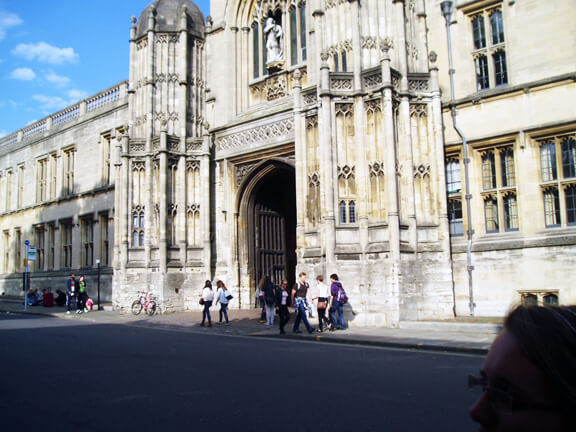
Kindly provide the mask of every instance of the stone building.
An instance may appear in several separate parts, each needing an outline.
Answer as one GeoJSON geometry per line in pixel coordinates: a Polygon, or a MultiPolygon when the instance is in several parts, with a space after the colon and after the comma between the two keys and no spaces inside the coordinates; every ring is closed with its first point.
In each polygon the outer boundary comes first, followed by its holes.
{"type": "Polygon", "coordinates": [[[500,315],[517,302],[576,302],[576,291],[570,281],[576,274],[576,107],[576,61],[573,54],[576,6],[569,0],[558,0],[552,4],[535,1],[457,1],[451,22],[456,100],[451,104],[446,30],[439,0],[212,0],[208,19],[190,0],[156,0],[131,23],[129,80],[0,140],[1,286],[7,294],[21,291],[23,240],[28,239],[40,250],[32,272],[32,286],[57,288],[71,271],[94,276],[100,260],[103,290],[119,310],[128,307],[138,290],[154,291],[166,311],[195,309],[204,280],[223,279],[234,294],[233,307],[253,308],[255,287],[262,274],[294,282],[296,273],[306,271],[310,278],[337,272],[350,295],[349,325],[397,326],[401,321],[443,318],[470,314],[470,284],[474,295],[476,315],[500,315]],[[455,132],[450,113],[454,105],[461,136],[455,132]],[[462,135],[467,141],[469,164],[465,164],[462,135]],[[468,255],[473,264],[471,285],[467,268],[468,255]],[[465,186],[464,167],[469,171],[469,193],[465,186]]]}

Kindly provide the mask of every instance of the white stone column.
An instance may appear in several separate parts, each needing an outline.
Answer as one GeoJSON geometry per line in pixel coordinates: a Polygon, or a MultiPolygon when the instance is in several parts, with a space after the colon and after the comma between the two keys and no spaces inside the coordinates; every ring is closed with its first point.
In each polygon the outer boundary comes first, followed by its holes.
{"type": "Polygon", "coordinates": [[[301,73],[299,69],[294,72],[294,88],[293,92],[294,106],[295,145],[296,175],[296,204],[297,214],[296,233],[297,239],[296,246],[298,251],[305,246],[304,236],[305,226],[305,213],[307,206],[307,202],[306,198],[307,194],[306,185],[307,185],[306,162],[307,158],[306,151],[306,146],[304,116],[302,112],[301,83],[301,73]]]}
{"type": "Polygon", "coordinates": [[[130,161],[128,157],[128,136],[123,136],[122,141],[122,158],[121,175],[118,182],[120,185],[122,203],[118,217],[121,220],[119,225],[120,229],[118,236],[121,240],[120,247],[120,268],[123,274],[125,273],[128,260],[128,253],[130,237],[130,227],[129,223],[131,214],[131,202],[129,194],[129,185],[131,181],[130,170],[130,161]]]}
{"type": "Polygon", "coordinates": [[[442,111],[441,93],[439,85],[438,66],[436,62],[437,57],[436,53],[430,52],[430,88],[432,95],[432,102],[429,109],[430,114],[429,118],[433,128],[433,151],[436,156],[434,169],[436,172],[436,182],[435,187],[437,191],[438,201],[436,204],[438,206],[439,222],[439,239],[442,246],[443,260],[451,260],[450,247],[449,222],[447,207],[447,199],[444,154],[444,141],[442,111]]]}
{"type": "Polygon", "coordinates": [[[101,258],[101,244],[102,243],[101,238],[101,220],[99,212],[95,212],[93,218],[94,223],[93,226],[93,254],[92,267],[96,268],[96,260],[101,258]]]}
{"type": "Polygon", "coordinates": [[[200,157],[200,176],[201,190],[200,215],[202,234],[203,258],[203,263],[207,281],[211,277],[211,262],[212,258],[211,247],[211,239],[210,212],[211,208],[210,183],[210,135],[206,124],[203,142],[203,151],[200,157]]]}
{"type": "Polygon", "coordinates": [[[240,101],[239,95],[241,83],[240,82],[240,73],[241,65],[238,64],[239,51],[239,28],[235,26],[230,28],[232,41],[231,47],[232,53],[231,64],[235,66],[231,72],[232,82],[231,92],[232,98],[232,116],[236,116],[240,111],[240,101]]]}
{"type": "Polygon", "coordinates": [[[159,175],[160,190],[159,195],[159,263],[160,271],[162,274],[166,273],[167,267],[168,255],[167,222],[167,171],[168,167],[167,144],[167,132],[163,129],[160,133],[159,175]]]}
{"type": "Polygon", "coordinates": [[[320,186],[322,201],[322,209],[323,229],[324,235],[323,242],[327,265],[333,265],[335,260],[335,248],[336,244],[335,235],[335,207],[334,190],[335,186],[334,177],[334,162],[332,144],[332,116],[331,97],[329,89],[329,77],[328,54],[323,52],[320,76],[321,74],[321,82],[319,95],[321,99],[321,106],[319,110],[319,122],[320,160],[320,168],[321,182],[320,186]]]}
{"type": "Polygon", "coordinates": [[[44,232],[43,230],[44,242],[44,261],[42,270],[45,271],[49,270],[48,263],[48,252],[50,247],[49,240],[49,233],[48,224],[44,222],[43,226],[44,232]]]}

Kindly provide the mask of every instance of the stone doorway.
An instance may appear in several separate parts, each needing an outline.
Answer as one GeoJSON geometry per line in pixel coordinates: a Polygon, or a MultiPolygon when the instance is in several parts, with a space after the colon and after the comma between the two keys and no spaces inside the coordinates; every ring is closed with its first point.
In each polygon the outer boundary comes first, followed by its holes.
{"type": "Polygon", "coordinates": [[[248,182],[245,200],[246,243],[248,256],[247,275],[252,282],[251,292],[252,296],[259,281],[262,276],[269,275],[275,284],[280,284],[283,279],[287,279],[290,287],[295,282],[296,258],[296,202],[295,171],[293,167],[283,162],[273,160],[257,168],[256,172],[248,182]]]}

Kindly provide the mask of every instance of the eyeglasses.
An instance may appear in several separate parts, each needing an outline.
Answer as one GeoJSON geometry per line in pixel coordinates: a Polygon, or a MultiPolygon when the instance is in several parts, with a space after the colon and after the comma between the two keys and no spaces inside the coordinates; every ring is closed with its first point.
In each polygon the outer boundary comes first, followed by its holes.
{"type": "Polygon", "coordinates": [[[551,404],[528,402],[512,394],[508,390],[491,387],[487,384],[486,378],[472,375],[468,375],[468,388],[481,387],[482,391],[487,394],[488,401],[491,408],[495,410],[506,411],[540,410],[555,410],[557,407],[551,404]]]}

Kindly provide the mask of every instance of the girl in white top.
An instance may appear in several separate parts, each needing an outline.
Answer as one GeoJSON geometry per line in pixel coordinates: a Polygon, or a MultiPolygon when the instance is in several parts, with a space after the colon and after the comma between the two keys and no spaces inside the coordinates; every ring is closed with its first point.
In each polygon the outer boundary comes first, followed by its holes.
{"type": "Polygon", "coordinates": [[[226,325],[230,325],[227,309],[228,307],[229,301],[228,297],[232,295],[227,289],[223,281],[219,280],[217,283],[217,287],[218,287],[216,295],[216,300],[215,304],[220,303],[219,319],[219,323],[222,323],[223,314],[226,321],[226,325]]]}
{"type": "Polygon", "coordinates": [[[206,316],[208,319],[208,327],[212,327],[211,322],[210,308],[214,299],[214,294],[212,288],[211,281],[207,280],[203,289],[202,294],[203,306],[204,306],[202,319],[201,326],[205,325],[206,316]]]}
{"type": "Polygon", "coordinates": [[[323,277],[324,276],[320,275],[316,277],[317,283],[317,290],[318,296],[312,300],[318,299],[317,305],[319,326],[317,332],[324,332],[323,324],[326,324],[327,328],[332,324],[326,315],[326,309],[329,301],[330,295],[330,289],[323,281],[323,277]]]}

